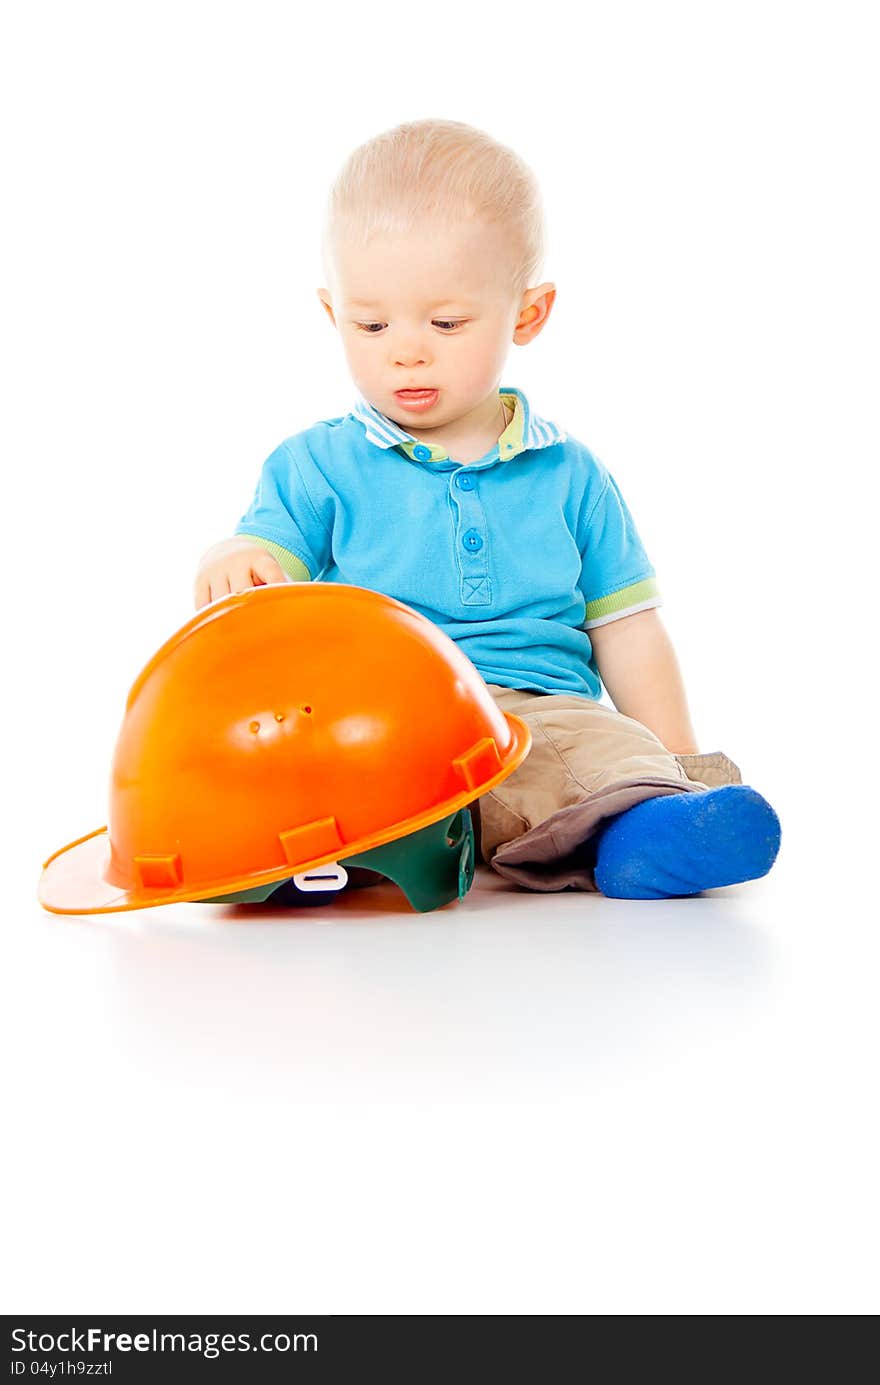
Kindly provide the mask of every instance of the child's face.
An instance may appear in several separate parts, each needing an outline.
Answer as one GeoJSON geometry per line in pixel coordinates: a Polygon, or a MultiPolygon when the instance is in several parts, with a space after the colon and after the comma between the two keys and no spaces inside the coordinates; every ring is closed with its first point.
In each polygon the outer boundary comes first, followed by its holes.
{"type": "Polygon", "coordinates": [[[334,245],[331,288],[318,289],[319,296],[340,334],[350,372],[363,397],[406,429],[440,427],[473,412],[496,392],[511,342],[529,340],[543,324],[556,291],[549,283],[528,291],[521,300],[515,299],[510,288],[510,248],[500,227],[466,221],[452,226],[428,225],[425,230],[375,238],[367,247],[344,239],[334,245]],[[438,393],[430,407],[419,412],[403,407],[395,391],[411,388],[434,388],[438,393]]]}

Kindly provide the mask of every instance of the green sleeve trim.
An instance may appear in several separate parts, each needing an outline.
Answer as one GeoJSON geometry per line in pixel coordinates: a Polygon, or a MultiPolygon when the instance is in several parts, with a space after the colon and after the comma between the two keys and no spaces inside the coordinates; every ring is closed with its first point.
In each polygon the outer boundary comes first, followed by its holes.
{"type": "Polygon", "coordinates": [[[616,592],[593,601],[587,602],[586,607],[585,626],[590,622],[597,622],[619,617],[636,609],[660,604],[660,593],[656,578],[652,576],[625,587],[616,592]]]}
{"type": "Polygon", "coordinates": [[[290,578],[295,581],[310,581],[311,577],[308,568],[300,559],[277,543],[257,536],[248,534],[243,536],[267,549],[290,578]]]}

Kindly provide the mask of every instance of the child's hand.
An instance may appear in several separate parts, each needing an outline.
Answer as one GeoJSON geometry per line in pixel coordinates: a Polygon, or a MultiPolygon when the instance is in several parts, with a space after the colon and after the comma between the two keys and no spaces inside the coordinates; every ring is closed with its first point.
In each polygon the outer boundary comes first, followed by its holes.
{"type": "Polygon", "coordinates": [[[208,550],[201,559],[195,579],[195,604],[198,609],[227,594],[240,592],[259,585],[287,581],[287,575],[278,563],[265,548],[242,536],[220,542],[208,550]]]}

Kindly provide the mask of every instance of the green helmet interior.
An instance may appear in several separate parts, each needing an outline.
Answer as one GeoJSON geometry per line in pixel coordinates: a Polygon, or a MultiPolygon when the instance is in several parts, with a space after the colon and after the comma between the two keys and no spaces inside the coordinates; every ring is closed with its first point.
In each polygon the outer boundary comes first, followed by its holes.
{"type": "MultiPolygon", "coordinates": [[[[363,867],[385,876],[398,886],[416,911],[428,912],[465,896],[473,883],[475,866],[475,847],[472,817],[468,808],[461,808],[445,818],[405,836],[342,859],[343,867],[363,867]]],[[[253,903],[265,902],[285,882],[276,880],[265,884],[192,902],[253,903]]]]}

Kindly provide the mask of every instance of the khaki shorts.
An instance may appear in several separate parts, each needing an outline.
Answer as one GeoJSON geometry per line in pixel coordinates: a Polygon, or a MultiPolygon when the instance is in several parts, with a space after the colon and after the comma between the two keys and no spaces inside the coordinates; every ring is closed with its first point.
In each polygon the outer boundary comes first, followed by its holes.
{"type": "Polygon", "coordinates": [[[603,821],[651,797],[741,783],[740,770],[723,752],[680,756],[669,752],[647,727],[601,703],[576,695],[539,693],[488,684],[497,706],[522,718],[531,730],[532,746],[524,762],[504,782],[471,805],[480,858],[501,875],[530,890],[557,891],[568,888],[597,892],[594,874],[597,833],[603,821]]]}

